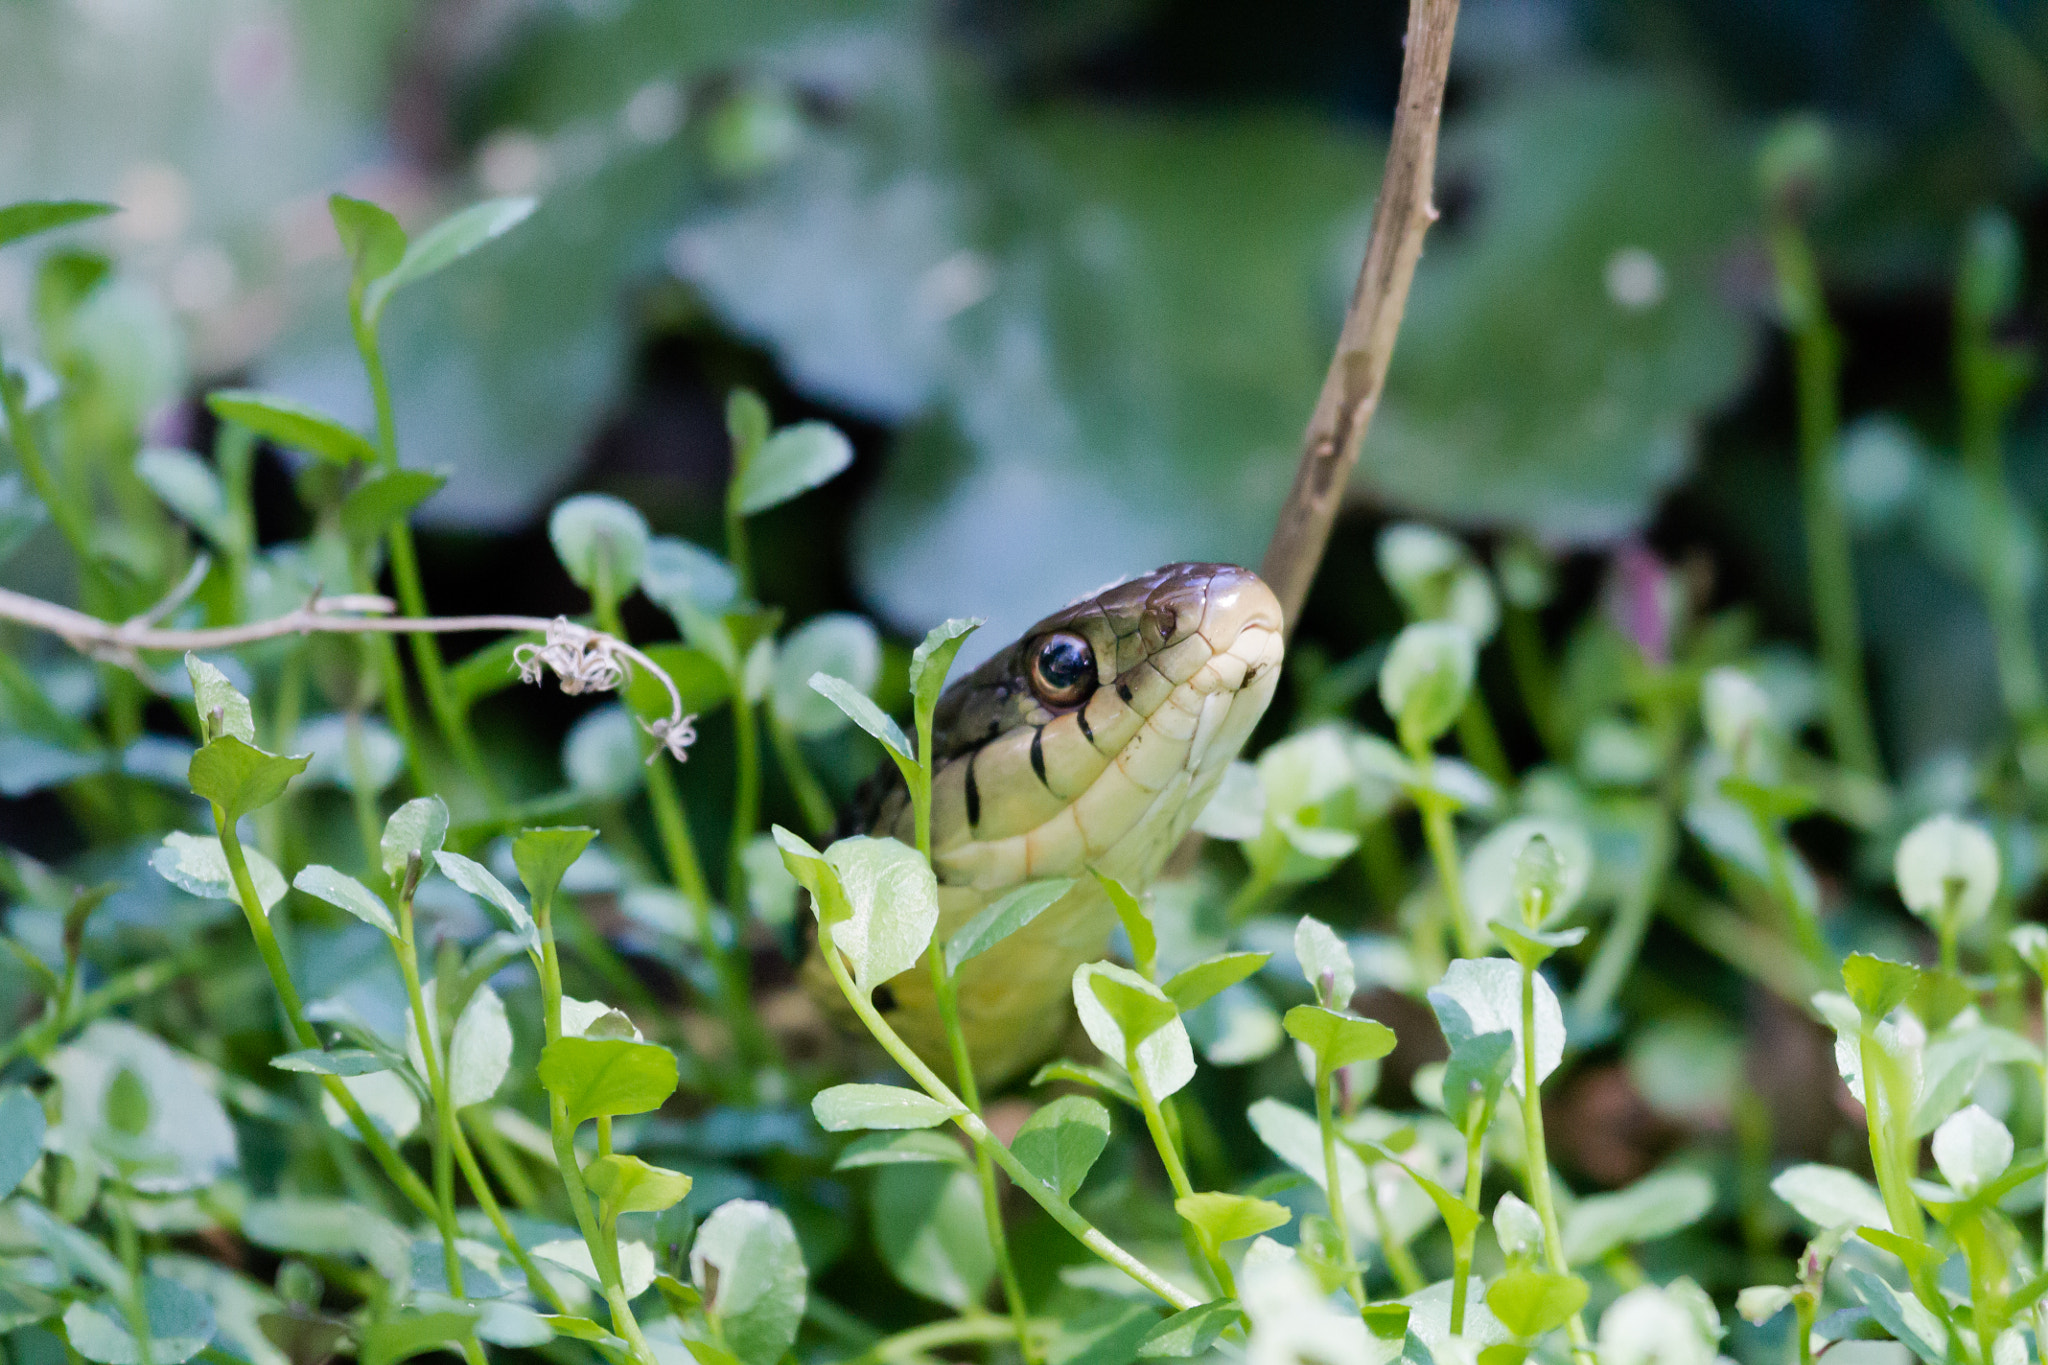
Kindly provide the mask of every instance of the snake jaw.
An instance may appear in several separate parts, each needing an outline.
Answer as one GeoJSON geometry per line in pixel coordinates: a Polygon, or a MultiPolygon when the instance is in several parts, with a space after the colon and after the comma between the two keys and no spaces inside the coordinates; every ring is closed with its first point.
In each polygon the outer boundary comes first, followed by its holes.
{"type": "MultiPolygon", "coordinates": [[[[1156,877],[1258,722],[1276,689],[1284,646],[1281,609],[1271,590],[1249,570],[1225,565],[1181,563],[1111,588],[1056,613],[948,690],[939,707],[934,737],[933,860],[941,885],[941,940],[1010,886],[1032,878],[1077,877],[1076,887],[1017,934],[965,966],[958,981],[963,1024],[980,1074],[993,1085],[1036,1060],[1057,1042],[1069,1016],[1068,986],[1075,966],[1105,956],[1115,916],[1088,871],[1098,871],[1139,892],[1156,877]],[[1031,653],[1056,631],[1081,635],[1095,652],[1097,686],[1074,706],[1052,707],[1036,696],[1028,682],[1031,653]]],[[[947,1054],[923,968],[890,982],[896,1005],[889,1016],[908,1041],[937,1065],[947,1054]]],[[[907,796],[899,787],[871,809],[868,828],[909,842],[913,838],[907,796]]],[[[806,969],[806,981],[828,999],[836,993],[823,972],[806,969]]]]}

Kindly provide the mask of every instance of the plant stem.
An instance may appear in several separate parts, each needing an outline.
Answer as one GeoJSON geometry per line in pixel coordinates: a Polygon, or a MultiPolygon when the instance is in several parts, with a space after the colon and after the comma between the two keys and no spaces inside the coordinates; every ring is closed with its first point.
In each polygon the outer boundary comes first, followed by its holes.
{"type": "Polygon", "coordinates": [[[526,1275],[530,1287],[536,1295],[549,1303],[556,1313],[565,1313],[570,1310],[552,1283],[542,1273],[508,1222],[458,1122],[453,1125],[451,1134],[454,1152],[473,1196],[488,1218],[508,1252],[526,1275]]]}
{"type": "MultiPolygon", "coordinates": [[[[1035,1365],[1040,1358],[1029,1332],[1029,1310],[1009,1247],[1001,1209],[1001,1199],[990,1154],[977,1142],[975,1150],[975,1166],[984,1214],[1018,1348],[1027,1365],[1035,1365]]],[[[957,984],[947,969],[942,942],[936,932],[926,951],[935,997],[964,1106],[979,1122],[981,1101],[971,1053],[958,1013],[957,984]]],[[[913,805],[914,836],[919,854],[929,867],[932,863],[930,762],[932,752],[929,714],[920,706],[913,717],[918,739],[917,779],[909,783],[913,805]]]]}
{"type": "MultiPolygon", "coordinates": [[[[1462,877],[1450,802],[1427,784],[1410,791],[1421,817],[1425,840],[1434,864],[1460,955],[1472,959],[1484,954],[1484,944],[1470,918],[1463,894],[1462,877]]],[[[1423,783],[1428,784],[1433,778],[1433,757],[1426,749],[1410,756],[1417,763],[1423,783]]]]}
{"type": "MultiPolygon", "coordinates": [[[[1149,1134],[1162,1162],[1176,1201],[1193,1195],[1194,1191],[1159,1099],[1153,1093],[1133,1043],[1126,1050],[1125,1066],[1149,1134]]],[[[1233,1277],[1218,1247],[1212,1244],[1193,1223],[1181,1218],[1181,1232],[1193,1263],[1206,1264],[1221,1294],[1227,1298],[1234,1298],[1236,1293],[1233,1277]]]]}
{"type": "MultiPolygon", "coordinates": [[[[1543,1226],[1546,1257],[1554,1274],[1570,1275],[1552,1190],[1540,1098],[1539,1074],[1536,1048],[1535,971],[1532,965],[1522,965],[1521,1031],[1523,1075],[1521,1098],[1529,1202],[1536,1210],[1543,1226]]],[[[1590,1357],[1591,1343],[1581,1313],[1574,1311],[1567,1327],[1574,1354],[1590,1357]]]]}
{"type": "Polygon", "coordinates": [[[1510,603],[1505,606],[1502,621],[1502,635],[1512,673],[1525,710],[1547,753],[1555,759],[1570,759],[1570,741],[1559,715],[1556,680],[1536,610],[1510,603]]]}
{"type": "Polygon", "coordinates": [[[1007,1176],[1092,1253],[1119,1269],[1180,1311],[1202,1303],[1106,1236],[1077,1211],[1053,1187],[1029,1171],[893,1029],[855,985],[838,953],[821,954],[848,1004],[884,1049],[930,1096],[955,1110],[952,1121],[992,1158],[1007,1176]]]}
{"type": "Polygon", "coordinates": [[[778,764],[802,812],[810,836],[815,839],[828,839],[836,824],[837,815],[822,785],[803,757],[800,739],[777,712],[771,702],[767,709],[768,730],[778,764]]]}
{"type": "Polygon", "coordinates": [[[452,1171],[454,1113],[446,1070],[442,1062],[437,1021],[427,1011],[418,967],[414,912],[410,895],[402,889],[397,899],[400,936],[394,948],[404,980],[434,1110],[433,1148],[432,1153],[436,1215],[443,1244],[444,1269],[451,1295],[466,1297],[458,1245],[459,1233],[455,1215],[452,1171]]]}
{"type": "Polygon", "coordinates": [[[1765,853],[1773,898],[1781,905],[1802,952],[1824,979],[1835,975],[1836,963],[1826,943],[1817,915],[1799,894],[1791,873],[1791,859],[1782,828],[1759,813],[1752,812],[1752,818],[1765,853]]]}
{"type": "MultiPolygon", "coordinates": [[[[720,1007],[737,1048],[749,1064],[749,1079],[753,1066],[776,1056],[775,1044],[753,1013],[744,961],[719,940],[711,912],[711,895],[672,773],[659,761],[647,771],[647,792],[658,835],[673,883],[689,903],[697,930],[698,944],[720,985],[720,1007]]],[[[601,629],[621,640],[627,639],[610,575],[609,557],[598,555],[596,578],[591,590],[593,613],[601,629]]],[[[738,939],[745,922],[744,911],[728,898],[728,913],[738,939]]]]}
{"type": "Polygon", "coordinates": [[[1809,242],[1797,222],[1781,212],[1769,228],[1769,244],[1793,345],[1803,510],[1810,582],[1825,680],[1827,730],[1838,762],[1868,777],[1883,777],[1864,681],[1862,636],[1849,534],[1834,467],[1839,421],[1840,339],[1827,316],[1817,268],[1809,242]]]}
{"type": "MultiPolygon", "coordinates": [[[[603,1235],[589,1198],[575,1149],[565,1100],[551,1093],[549,1097],[550,1132],[559,1172],[580,1231],[590,1252],[613,1317],[614,1328],[628,1343],[640,1365],[659,1365],[624,1295],[616,1238],[603,1235]]],[[[545,1042],[553,1043],[561,1037],[562,992],[559,960],[552,925],[552,893],[545,897],[536,896],[532,908],[541,943],[539,966],[543,997],[545,1042]]]]}
{"type": "MultiPolygon", "coordinates": [[[[1475,1215],[1479,1214],[1484,1171],[1483,1147],[1489,1113],[1483,1109],[1469,1109],[1466,1135],[1466,1164],[1462,1201],[1475,1215]]],[[[1449,1328],[1452,1336],[1462,1336],[1471,1274],[1475,1236],[1469,1235],[1453,1242],[1454,1263],[1449,1328]]]]}
{"type": "Polygon", "coordinates": [[[1456,722],[1460,746],[1476,767],[1497,784],[1508,787],[1513,781],[1513,773],[1489,710],[1476,684],[1456,722]]]}
{"type": "MultiPolygon", "coordinates": [[[[320,1040],[305,1016],[303,1006],[253,883],[240,840],[222,808],[216,804],[212,808],[222,848],[248,924],[273,983],[292,1034],[301,1049],[320,1049],[320,1040]]],[[[415,1172],[402,1160],[339,1077],[323,1074],[317,1080],[351,1121],[363,1143],[394,1185],[421,1213],[433,1219],[439,1213],[436,1200],[415,1172]]]]}
{"type": "Polygon", "coordinates": [[[1322,1070],[1317,1077],[1315,1087],[1316,1115],[1322,1143],[1325,1178],[1325,1189],[1330,1218],[1345,1256],[1348,1290],[1356,1305],[1362,1310],[1368,1302],[1361,1269],[1358,1264],[1349,1230],[1338,1158],[1337,1134],[1334,1113],[1334,1075],[1322,1070]]]}
{"type": "MultiPolygon", "coordinates": [[[[450,686],[438,644],[431,636],[413,635],[409,644],[423,690],[444,740],[494,813],[502,809],[503,799],[470,729],[468,718],[450,686]]],[[[362,317],[359,307],[352,307],[354,339],[363,362],[375,409],[379,466],[387,472],[399,468],[394,412],[376,329],[362,317]]],[[[393,522],[386,536],[389,565],[400,602],[408,615],[425,616],[428,611],[409,523],[403,517],[393,522]]]]}
{"type": "Polygon", "coordinates": [[[121,1296],[123,1311],[128,1320],[131,1334],[135,1341],[140,1365],[153,1365],[153,1337],[147,1308],[146,1279],[141,1259],[139,1237],[131,1215],[129,1203],[131,1192],[126,1179],[117,1175],[113,1197],[106,1201],[106,1208],[114,1227],[119,1258],[126,1273],[127,1283],[121,1296]]]}

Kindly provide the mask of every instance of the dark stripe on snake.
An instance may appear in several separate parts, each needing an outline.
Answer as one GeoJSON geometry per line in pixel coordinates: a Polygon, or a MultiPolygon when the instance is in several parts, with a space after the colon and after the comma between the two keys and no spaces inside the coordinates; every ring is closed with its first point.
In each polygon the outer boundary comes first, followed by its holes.
{"type": "Polygon", "coordinates": [[[981,810],[980,793],[974,770],[974,765],[980,751],[979,747],[969,752],[964,782],[966,809],[970,830],[978,827],[981,810]]]}
{"type": "Polygon", "coordinates": [[[1043,750],[1044,726],[1039,726],[1034,731],[1030,747],[1030,759],[1033,770],[1040,781],[1049,791],[1051,790],[1044,759],[1043,750]]]}

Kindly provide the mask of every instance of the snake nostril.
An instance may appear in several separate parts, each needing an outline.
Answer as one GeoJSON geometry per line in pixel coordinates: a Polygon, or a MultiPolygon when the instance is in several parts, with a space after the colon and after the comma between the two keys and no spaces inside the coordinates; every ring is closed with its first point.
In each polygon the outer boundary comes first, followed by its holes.
{"type": "Polygon", "coordinates": [[[1172,637],[1178,621],[1177,609],[1169,605],[1161,605],[1153,608],[1147,613],[1146,622],[1155,643],[1163,643],[1172,637]]]}

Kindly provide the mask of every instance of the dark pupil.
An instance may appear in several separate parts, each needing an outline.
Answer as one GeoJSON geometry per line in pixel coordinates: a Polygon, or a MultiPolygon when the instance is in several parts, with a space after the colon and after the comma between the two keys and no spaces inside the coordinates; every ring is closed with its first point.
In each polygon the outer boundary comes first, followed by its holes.
{"type": "Polygon", "coordinates": [[[1093,670],[1092,652],[1085,642],[1070,636],[1058,636],[1047,641],[1041,648],[1039,659],[1039,675],[1048,689],[1058,693],[1077,689],[1091,678],[1093,670]]]}

